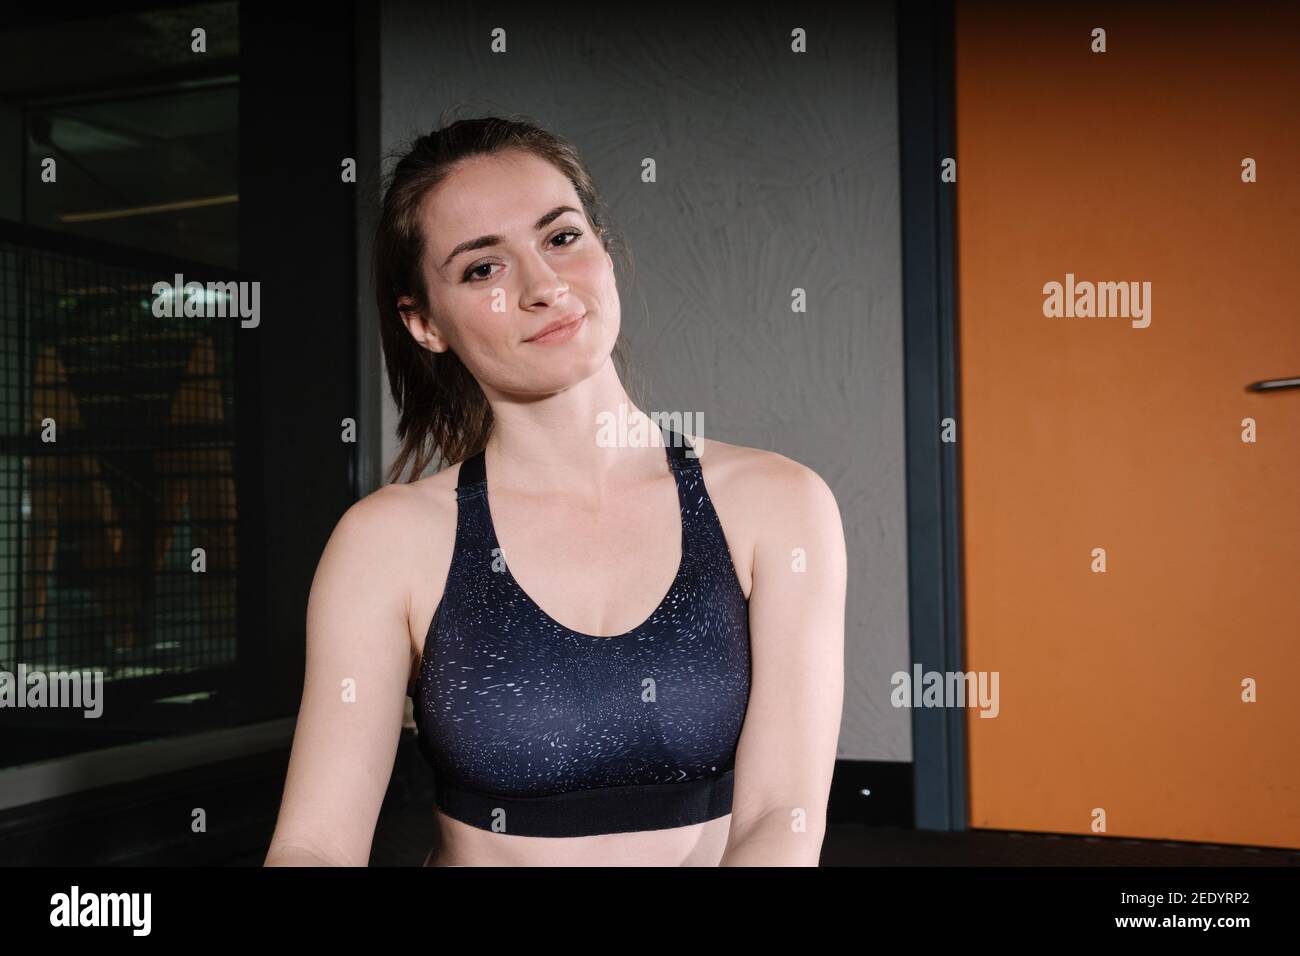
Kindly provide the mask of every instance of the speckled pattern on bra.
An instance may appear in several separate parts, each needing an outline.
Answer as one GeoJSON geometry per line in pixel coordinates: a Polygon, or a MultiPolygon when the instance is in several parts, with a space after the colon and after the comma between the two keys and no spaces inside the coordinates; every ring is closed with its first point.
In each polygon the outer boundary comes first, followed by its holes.
{"type": "Polygon", "coordinates": [[[460,465],[456,541],[445,590],[429,628],[413,697],[421,747],[433,767],[438,804],[446,812],[478,827],[519,834],[573,835],[685,825],[729,813],[735,750],[748,704],[751,670],[747,601],[740,586],[720,522],[705,487],[700,459],[688,454],[685,439],[666,430],[666,455],[677,484],[682,532],[680,568],[665,597],[645,621],[622,635],[593,637],[557,623],[524,592],[510,572],[493,528],[482,452],[460,465]]]}

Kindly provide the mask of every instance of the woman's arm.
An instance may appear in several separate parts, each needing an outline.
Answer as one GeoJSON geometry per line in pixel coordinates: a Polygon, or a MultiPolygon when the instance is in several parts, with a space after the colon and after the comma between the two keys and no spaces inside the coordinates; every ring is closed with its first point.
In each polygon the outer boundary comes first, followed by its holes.
{"type": "Polygon", "coordinates": [[[763,465],[761,500],[752,510],[763,515],[763,525],[755,543],[753,582],[750,598],[752,673],[750,700],[737,751],[733,805],[728,844],[719,865],[818,866],[826,822],[826,810],[836,754],[843,699],[843,663],[846,581],[846,551],[839,509],[827,484],[808,467],[778,455],[763,465]]]}
{"type": "Polygon", "coordinates": [[[353,505],[338,522],[320,559],[308,601],[305,681],[282,801],[264,866],[367,865],[379,810],[392,774],[412,656],[407,619],[408,596],[402,558],[395,545],[409,534],[400,521],[400,490],[389,485],[353,505]]]}

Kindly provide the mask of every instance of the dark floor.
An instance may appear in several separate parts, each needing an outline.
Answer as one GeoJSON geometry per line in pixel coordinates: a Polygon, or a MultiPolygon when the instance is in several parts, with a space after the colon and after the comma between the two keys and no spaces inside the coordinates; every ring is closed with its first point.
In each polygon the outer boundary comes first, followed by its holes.
{"type": "MultiPolygon", "coordinates": [[[[0,813],[0,866],[261,866],[276,822],[289,753],[288,748],[183,770],[142,783],[118,784],[0,813]],[[205,807],[210,829],[194,833],[190,825],[194,807],[205,807]]],[[[865,822],[832,824],[823,843],[822,866],[1161,866],[1300,867],[1300,850],[1215,846],[1154,840],[981,830],[954,833],[911,829],[890,823],[911,818],[905,811],[909,768],[884,765],[866,769],[876,775],[863,778],[875,794],[897,791],[901,796],[865,822]]],[[[420,866],[436,841],[432,773],[421,757],[414,734],[405,734],[400,742],[392,779],[377,823],[370,862],[371,866],[420,866]]],[[[861,769],[845,765],[839,803],[832,793],[831,808],[835,820],[873,811],[851,801],[861,769]]]]}
{"type": "MultiPolygon", "coordinates": [[[[822,866],[1173,866],[1300,866],[1300,851],[1194,845],[1137,840],[981,831],[946,833],[843,824],[830,827],[823,845],[822,866]]],[[[372,859],[373,866],[419,866],[434,838],[430,812],[414,809],[386,819],[377,830],[372,859]]],[[[228,860],[226,866],[261,866],[264,854],[258,853],[228,860]]]]}
{"type": "MultiPolygon", "coordinates": [[[[993,831],[941,832],[841,824],[830,827],[823,844],[822,866],[1293,866],[1300,866],[1300,851],[1229,847],[1114,838],[1082,837],[993,831]]],[[[385,812],[377,828],[371,862],[372,866],[420,866],[434,839],[433,809],[414,805],[385,812]]],[[[225,861],[229,866],[261,866],[264,852],[225,861]]]]}
{"type": "Polygon", "coordinates": [[[822,866],[942,866],[946,865],[1037,866],[1300,866],[1300,851],[1217,846],[1108,837],[1085,837],[982,830],[954,833],[844,824],[830,828],[823,845],[822,866]]]}
{"type": "MultiPolygon", "coordinates": [[[[832,824],[823,843],[821,866],[1159,866],[1182,867],[1209,866],[1300,866],[1300,851],[1182,843],[1154,840],[982,830],[953,833],[892,826],[871,826],[856,824],[832,824]]],[[[394,779],[376,828],[371,857],[371,866],[420,866],[436,839],[431,775],[412,742],[404,739],[395,767],[394,779]]],[[[265,849],[224,859],[223,866],[263,865],[265,849]]]]}

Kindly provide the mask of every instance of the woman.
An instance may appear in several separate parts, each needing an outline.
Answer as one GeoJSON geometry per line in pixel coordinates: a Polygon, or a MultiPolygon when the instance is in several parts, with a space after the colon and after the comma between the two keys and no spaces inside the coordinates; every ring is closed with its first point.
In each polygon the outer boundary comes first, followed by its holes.
{"type": "Polygon", "coordinates": [[[608,433],[609,421],[648,422],[630,401],[613,362],[621,318],[608,228],[589,175],[571,145],[527,122],[461,120],[416,141],[392,173],[375,239],[374,272],[386,363],[403,443],[386,485],[348,509],[322,555],[308,602],[306,680],[281,810],[266,865],[365,865],[401,731],[404,693],[413,698],[421,748],[434,767],[440,842],[426,862],[438,865],[818,865],[842,702],[845,551],[838,506],[823,479],[782,455],[650,428],[651,443],[608,433]],[[436,449],[451,466],[421,478],[436,449]]]}

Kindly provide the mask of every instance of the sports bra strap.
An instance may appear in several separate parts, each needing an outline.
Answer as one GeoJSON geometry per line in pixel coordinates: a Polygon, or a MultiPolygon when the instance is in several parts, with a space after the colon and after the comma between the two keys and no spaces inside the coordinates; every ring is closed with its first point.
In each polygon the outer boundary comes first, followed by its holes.
{"type": "Polygon", "coordinates": [[[463,461],[459,467],[457,488],[457,492],[468,489],[486,480],[484,457],[484,452],[481,450],[463,461]]]}
{"type": "Polygon", "coordinates": [[[670,467],[675,470],[692,469],[699,467],[699,461],[698,454],[687,454],[695,451],[694,445],[690,442],[686,436],[667,429],[663,429],[670,467]]]}

